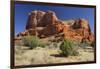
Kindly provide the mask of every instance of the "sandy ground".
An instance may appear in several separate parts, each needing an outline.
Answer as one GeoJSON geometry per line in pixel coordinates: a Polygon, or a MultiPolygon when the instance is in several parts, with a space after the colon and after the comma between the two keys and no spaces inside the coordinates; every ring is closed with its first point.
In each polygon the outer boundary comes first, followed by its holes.
{"type": "Polygon", "coordinates": [[[30,50],[26,47],[22,46],[15,46],[15,65],[28,65],[33,64],[31,65],[40,64],[47,64],[58,63],[62,63],[77,62],[92,61],[94,61],[94,53],[93,49],[89,48],[91,49],[79,49],[79,55],[77,56],[73,56],[65,57],[60,55],[60,50],[58,49],[51,49],[38,47],[38,48],[30,50]]]}

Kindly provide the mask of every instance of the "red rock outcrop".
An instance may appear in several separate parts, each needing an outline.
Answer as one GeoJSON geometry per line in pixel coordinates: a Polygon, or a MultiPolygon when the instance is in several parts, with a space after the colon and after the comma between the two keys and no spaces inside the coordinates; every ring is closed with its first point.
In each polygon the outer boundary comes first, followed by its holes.
{"type": "Polygon", "coordinates": [[[40,11],[31,11],[33,12],[29,13],[29,17],[26,25],[26,29],[33,29],[37,26],[38,26],[42,25],[38,23],[42,22],[41,21],[45,13],[46,12],[40,11]]]}
{"type": "Polygon", "coordinates": [[[90,27],[88,21],[84,19],[79,19],[66,22],[62,21],[57,18],[55,13],[52,11],[45,12],[41,11],[32,11],[29,15],[28,21],[26,25],[26,31],[22,32],[17,35],[18,37],[20,36],[35,35],[36,35],[41,38],[45,38],[50,36],[54,36],[56,34],[63,33],[63,38],[74,40],[76,40],[82,42],[84,40],[90,41],[94,41],[94,36],[90,29],[90,27]],[[70,23],[71,22],[73,23],[70,23]]]}

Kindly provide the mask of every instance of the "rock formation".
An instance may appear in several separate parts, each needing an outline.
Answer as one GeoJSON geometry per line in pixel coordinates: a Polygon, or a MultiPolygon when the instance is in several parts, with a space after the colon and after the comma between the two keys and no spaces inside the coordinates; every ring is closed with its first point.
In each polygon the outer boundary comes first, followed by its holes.
{"type": "Polygon", "coordinates": [[[94,41],[94,36],[90,29],[90,27],[88,21],[84,19],[80,19],[69,21],[65,21],[59,20],[56,16],[56,14],[52,11],[45,12],[41,11],[36,11],[38,10],[34,11],[33,11],[30,13],[29,14],[28,20],[26,26],[26,31],[22,32],[17,35],[17,39],[19,37],[30,35],[35,35],[41,38],[46,38],[50,36],[55,36],[56,34],[56,36],[60,34],[62,34],[58,37],[62,37],[66,39],[76,40],[82,42],[83,40],[92,41],[90,42],[94,41]]]}

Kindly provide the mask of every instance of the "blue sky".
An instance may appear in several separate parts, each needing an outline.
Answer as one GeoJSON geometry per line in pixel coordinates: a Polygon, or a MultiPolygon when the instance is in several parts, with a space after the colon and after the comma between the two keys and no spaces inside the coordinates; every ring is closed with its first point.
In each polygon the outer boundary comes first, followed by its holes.
{"type": "Polygon", "coordinates": [[[92,31],[94,31],[94,8],[89,8],[75,7],[60,6],[54,6],[50,5],[52,6],[48,5],[50,6],[44,5],[40,5],[26,4],[15,4],[15,18],[14,16],[15,20],[15,34],[20,33],[18,32],[22,32],[26,29],[25,28],[28,18],[28,13],[35,10],[47,11],[50,10],[55,12],[57,17],[62,20],[66,20],[75,19],[83,18],[89,21],[90,26],[92,31]]]}

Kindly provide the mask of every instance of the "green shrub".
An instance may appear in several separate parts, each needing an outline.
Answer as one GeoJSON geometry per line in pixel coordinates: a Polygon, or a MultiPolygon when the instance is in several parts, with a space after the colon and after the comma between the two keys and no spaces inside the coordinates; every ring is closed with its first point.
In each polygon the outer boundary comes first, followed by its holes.
{"type": "Polygon", "coordinates": [[[78,55],[77,46],[75,46],[73,41],[65,39],[60,46],[60,49],[62,53],[60,54],[63,54],[65,56],[73,55],[74,56],[78,55]]]}
{"type": "Polygon", "coordinates": [[[30,48],[31,49],[36,48],[39,44],[39,38],[35,36],[25,36],[25,38],[24,36],[22,40],[25,46],[29,46],[30,48]]]}
{"type": "Polygon", "coordinates": [[[80,46],[84,49],[92,45],[91,44],[89,41],[84,40],[81,44],[80,42],[80,46]]]}

